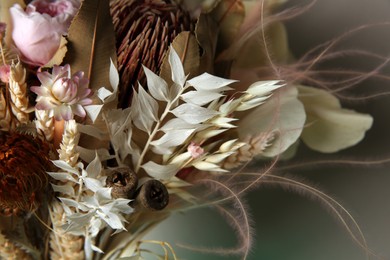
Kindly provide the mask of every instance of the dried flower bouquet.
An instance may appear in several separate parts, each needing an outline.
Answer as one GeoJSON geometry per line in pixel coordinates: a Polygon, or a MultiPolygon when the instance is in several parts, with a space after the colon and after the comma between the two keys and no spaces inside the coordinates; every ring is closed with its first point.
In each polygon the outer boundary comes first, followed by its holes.
{"type": "MultiPolygon", "coordinates": [[[[142,237],[153,227],[174,212],[207,205],[215,207],[232,222],[242,242],[242,246],[230,252],[246,258],[250,248],[250,224],[239,196],[263,180],[288,185],[295,184],[272,174],[271,170],[280,158],[292,156],[299,140],[316,151],[331,153],[357,144],[372,125],[372,116],[343,108],[337,98],[325,90],[303,85],[301,81],[288,81],[275,72],[275,63],[295,64],[288,48],[286,34],[278,8],[284,1],[247,1],[243,0],[203,1],[196,5],[190,1],[158,0],[55,0],[36,0],[32,1],[12,0],[0,4],[0,33],[1,39],[0,92],[0,214],[0,256],[6,259],[141,259],[151,253],[142,247],[142,237]],[[241,170],[255,158],[261,158],[264,170],[256,174],[245,173],[241,170]],[[235,216],[244,215],[244,225],[235,222],[235,216]]],[[[148,241],[162,245],[165,259],[177,257],[172,246],[165,242],[148,241]]],[[[332,198],[324,198],[337,211],[344,211],[332,198]]]]}

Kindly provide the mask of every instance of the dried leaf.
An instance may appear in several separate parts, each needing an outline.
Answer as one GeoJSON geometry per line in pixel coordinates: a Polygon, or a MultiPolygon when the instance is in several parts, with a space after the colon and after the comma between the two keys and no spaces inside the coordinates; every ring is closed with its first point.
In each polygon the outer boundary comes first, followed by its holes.
{"type": "Polygon", "coordinates": [[[176,36],[171,45],[170,49],[167,53],[162,63],[160,73],[160,77],[164,79],[168,84],[169,87],[174,82],[182,86],[184,85],[185,75],[187,75],[191,78],[199,74],[200,57],[199,51],[199,47],[195,37],[192,33],[185,31],[187,32],[182,32],[176,36]],[[171,54],[173,48],[178,56],[171,54]],[[172,68],[176,72],[172,74],[172,68]],[[180,60],[182,65],[178,65],[180,60]],[[175,80],[171,79],[171,77],[175,77],[175,80]]]}
{"type": "Polygon", "coordinates": [[[194,129],[176,129],[178,130],[173,130],[169,131],[166,133],[159,139],[151,142],[151,144],[157,147],[158,148],[168,148],[178,146],[183,144],[191,134],[196,130],[194,129]]]}
{"type": "Polygon", "coordinates": [[[214,66],[215,56],[217,45],[219,30],[217,22],[212,18],[210,14],[206,13],[207,14],[201,14],[198,19],[195,29],[195,35],[197,40],[199,44],[202,49],[202,54],[200,60],[200,72],[207,72],[214,73],[214,66]]]}
{"type": "Polygon", "coordinates": [[[219,28],[217,50],[217,54],[225,49],[230,46],[234,39],[235,39],[240,28],[245,16],[245,10],[242,1],[236,0],[222,0],[209,14],[217,23],[219,28]]]}
{"type": "Polygon", "coordinates": [[[160,77],[150,70],[144,66],[143,67],[147,80],[148,89],[151,95],[156,99],[162,101],[169,101],[168,92],[168,86],[165,80],[160,77]]]}
{"type": "Polygon", "coordinates": [[[60,44],[59,48],[54,55],[50,61],[43,66],[44,67],[52,68],[54,65],[60,65],[63,61],[68,49],[67,48],[67,44],[68,42],[65,37],[61,36],[60,44]]]}
{"type": "Polygon", "coordinates": [[[87,76],[90,80],[90,88],[96,90],[103,86],[107,87],[111,85],[109,77],[110,63],[110,58],[116,65],[116,58],[115,37],[114,30],[109,9],[109,0],[84,0],[69,29],[68,36],[68,51],[64,62],[70,64],[72,71],[84,71],[87,76]]]}
{"type": "Polygon", "coordinates": [[[185,102],[195,104],[195,105],[202,106],[207,104],[214,100],[218,99],[224,95],[215,92],[209,91],[189,91],[182,95],[181,96],[181,97],[185,102]]]}
{"type": "Polygon", "coordinates": [[[204,73],[201,75],[191,79],[187,82],[197,90],[201,90],[218,92],[231,89],[232,88],[226,87],[230,84],[237,82],[236,80],[227,79],[211,75],[211,74],[207,73],[204,73]]]}
{"type": "Polygon", "coordinates": [[[177,117],[191,124],[197,124],[202,123],[206,121],[214,116],[218,115],[218,112],[205,108],[196,105],[184,103],[173,110],[171,112],[177,117]]]}
{"type": "Polygon", "coordinates": [[[173,164],[165,165],[161,165],[151,161],[148,162],[141,166],[148,174],[150,176],[156,179],[161,180],[168,180],[175,176],[178,170],[178,166],[173,164]]]}

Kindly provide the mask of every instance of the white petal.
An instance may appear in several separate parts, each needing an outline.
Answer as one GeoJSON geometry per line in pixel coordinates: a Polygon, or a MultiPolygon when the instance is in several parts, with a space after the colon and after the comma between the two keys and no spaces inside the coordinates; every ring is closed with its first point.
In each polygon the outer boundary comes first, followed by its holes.
{"type": "Polygon", "coordinates": [[[308,125],[304,130],[302,134],[302,139],[307,146],[314,150],[326,153],[332,153],[353,146],[363,139],[367,130],[371,128],[374,119],[369,115],[356,112],[352,110],[342,108],[338,99],[326,91],[304,86],[299,86],[300,99],[304,104],[308,117],[308,125]]]}

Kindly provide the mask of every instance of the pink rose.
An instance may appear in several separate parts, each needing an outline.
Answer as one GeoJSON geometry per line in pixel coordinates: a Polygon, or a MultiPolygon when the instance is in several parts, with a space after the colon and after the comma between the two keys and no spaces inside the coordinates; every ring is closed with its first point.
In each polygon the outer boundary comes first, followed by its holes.
{"type": "Polygon", "coordinates": [[[60,0],[56,1],[46,0],[35,0],[28,5],[24,11],[18,3],[10,8],[13,24],[12,39],[22,55],[22,60],[30,65],[41,66],[49,62],[56,52],[60,45],[61,36],[66,34],[72,20],[80,5],[79,1],[75,0],[60,0]]]}

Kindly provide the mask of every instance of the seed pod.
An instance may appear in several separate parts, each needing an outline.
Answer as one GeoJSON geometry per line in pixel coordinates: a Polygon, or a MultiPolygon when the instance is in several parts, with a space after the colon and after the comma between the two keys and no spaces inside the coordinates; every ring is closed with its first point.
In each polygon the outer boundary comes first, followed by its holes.
{"type": "Polygon", "coordinates": [[[128,107],[131,101],[131,93],[137,82],[145,87],[146,79],[141,64],[158,74],[165,54],[170,44],[177,35],[183,31],[193,31],[194,27],[194,23],[191,19],[189,13],[182,8],[175,0],[112,0],[110,3],[111,11],[116,37],[116,42],[118,62],[118,68],[121,83],[119,89],[119,106],[123,108],[128,107]]]}
{"type": "Polygon", "coordinates": [[[106,184],[108,187],[112,187],[112,189],[111,194],[113,198],[122,198],[129,199],[133,198],[134,195],[136,191],[138,183],[138,179],[137,175],[128,168],[117,168],[107,177],[106,184]]]}
{"type": "Polygon", "coordinates": [[[134,208],[139,206],[146,209],[153,210],[161,210],[165,208],[168,204],[169,200],[169,196],[168,191],[164,184],[157,180],[149,180],[142,185],[137,192],[136,198],[133,204],[134,208]]]}
{"type": "Polygon", "coordinates": [[[1,130],[0,135],[0,214],[5,216],[18,215],[24,215],[35,210],[42,201],[43,197],[46,193],[48,185],[48,175],[45,171],[49,171],[51,167],[51,163],[48,156],[50,150],[48,144],[33,136],[24,134],[3,132],[1,130]]]}

